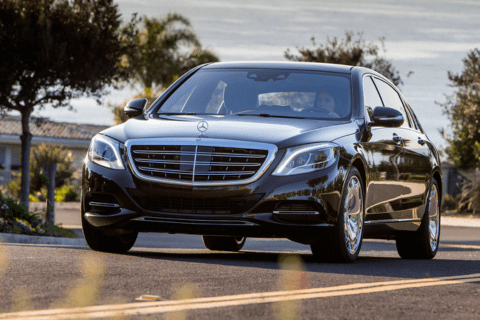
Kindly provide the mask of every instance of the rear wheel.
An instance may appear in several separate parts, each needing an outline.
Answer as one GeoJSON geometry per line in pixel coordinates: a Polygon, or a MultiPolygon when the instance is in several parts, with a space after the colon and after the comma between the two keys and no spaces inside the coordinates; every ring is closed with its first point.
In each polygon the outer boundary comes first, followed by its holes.
{"type": "Polygon", "coordinates": [[[440,238],[440,212],[438,188],[438,182],[433,178],[430,188],[427,200],[426,209],[419,229],[415,232],[401,235],[396,238],[396,245],[399,255],[404,259],[432,259],[437,254],[440,238]]]}
{"type": "Polygon", "coordinates": [[[206,248],[210,250],[227,251],[238,251],[242,249],[246,241],[246,237],[238,237],[216,236],[210,236],[202,235],[203,242],[206,248]]]}
{"type": "Polygon", "coordinates": [[[317,242],[311,245],[313,255],[320,261],[330,261],[351,263],[355,261],[360,252],[363,238],[364,212],[364,195],[362,178],[359,172],[354,166],[348,174],[342,195],[342,199],[338,216],[338,222],[335,227],[322,235],[317,242]]]}
{"type": "Polygon", "coordinates": [[[93,226],[85,219],[83,209],[82,207],[82,223],[83,233],[86,241],[89,246],[92,250],[104,252],[119,253],[124,253],[132,248],[138,236],[138,232],[134,232],[126,234],[110,236],[105,235],[103,231],[93,226]]]}

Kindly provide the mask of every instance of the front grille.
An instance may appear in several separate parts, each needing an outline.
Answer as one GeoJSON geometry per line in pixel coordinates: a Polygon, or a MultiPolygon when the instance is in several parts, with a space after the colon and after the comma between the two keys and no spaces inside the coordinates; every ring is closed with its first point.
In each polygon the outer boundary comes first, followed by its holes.
{"type": "Polygon", "coordinates": [[[149,142],[132,140],[127,143],[130,160],[133,169],[137,176],[148,180],[167,181],[172,181],[182,184],[220,184],[245,181],[249,182],[257,178],[261,173],[272,161],[276,150],[276,146],[257,143],[244,143],[237,141],[221,141],[212,139],[186,140],[153,139],[149,142]]]}
{"type": "Polygon", "coordinates": [[[195,198],[173,197],[162,197],[157,195],[145,194],[137,190],[131,189],[127,189],[130,194],[139,205],[146,210],[155,212],[193,214],[210,214],[214,215],[227,214],[240,214],[249,211],[263,196],[263,194],[255,194],[244,197],[208,198],[195,198]]]}

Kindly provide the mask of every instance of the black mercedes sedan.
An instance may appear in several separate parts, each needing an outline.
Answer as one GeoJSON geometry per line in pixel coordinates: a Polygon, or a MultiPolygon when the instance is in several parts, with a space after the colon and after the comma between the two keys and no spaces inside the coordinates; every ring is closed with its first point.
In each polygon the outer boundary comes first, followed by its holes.
{"type": "Polygon", "coordinates": [[[394,239],[401,258],[430,259],[435,256],[439,246],[442,185],[439,154],[424,132],[412,109],[399,90],[386,78],[370,69],[342,65],[290,62],[239,62],[206,64],[193,69],[180,78],[148,107],[146,99],[132,100],[125,106],[125,113],[132,118],[123,124],[106,129],[93,138],[84,164],[82,186],[82,223],[86,241],[93,250],[119,253],[128,251],[134,244],[139,232],[181,233],[202,235],[205,246],[212,250],[239,251],[248,237],[285,238],[310,246],[314,256],[323,261],[353,262],[359,255],[363,238],[394,239]]]}

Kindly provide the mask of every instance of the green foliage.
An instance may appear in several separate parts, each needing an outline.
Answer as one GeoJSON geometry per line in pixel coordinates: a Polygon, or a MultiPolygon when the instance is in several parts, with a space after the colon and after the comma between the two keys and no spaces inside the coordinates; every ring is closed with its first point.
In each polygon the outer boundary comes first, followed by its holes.
{"type": "Polygon", "coordinates": [[[55,202],[67,202],[78,201],[79,197],[79,195],[76,188],[72,185],[64,185],[64,186],[60,188],[55,190],[55,202]]]}
{"type": "Polygon", "coordinates": [[[192,29],[188,19],[177,13],[169,13],[165,18],[161,19],[143,17],[143,28],[137,32],[134,38],[135,46],[124,57],[124,63],[132,72],[134,76],[133,80],[139,83],[145,88],[153,88],[166,87],[173,83],[174,79],[187,71],[195,65],[219,60],[214,54],[207,50],[203,50],[199,41],[192,29]]]}
{"type": "Polygon", "coordinates": [[[71,153],[71,151],[64,148],[63,146],[49,145],[42,144],[41,146],[31,148],[30,167],[31,181],[31,192],[38,192],[43,186],[48,185],[48,178],[43,174],[45,174],[43,166],[51,164],[57,164],[57,169],[55,175],[55,187],[59,188],[71,182],[71,178],[75,170],[72,166],[74,158],[71,153]]]}
{"type": "MultiPolygon", "coordinates": [[[[345,39],[338,40],[335,36],[332,40],[327,36],[327,43],[316,46],[315,38],[311,37],[312,45],[317,48],[312,49],[304,48],[297,48],[299,55],[290,54],[290,49],[287,49],[284,54],[285,58],[292,61],[311,62],[328,63],[367,67],[376,71],[388,78],[396,85],[403,84],[399,73],[388,60],[380,56],[380,47],[373,43],[368,43],[363,40],[363,33],[357,33],[358,38],[354,40],[355,32],[346,32],[345,39]]],[[[384,42],[384,38],[380,38],[382,52],[385,52],[384,42]]]]}
{"type": "Polygon", "coordinates": [[[461,74],[455,74],[448,71],[448,77],[451,82],[451,86],[457,89],[452,96],[447,97],[447,103],[441,104],[452,123],[453,135],[453,139],[447,139],[449,146],[445,149],[446,153],[453,162],[456,167],[460,169],[471,169],[478,168],[480,164],[480,61],[480,49],[473,49],[463,61],[464,68],[461,74]]]}
{"type": "Polygon", "coordinates": [[[124,57],[123,63],[133,76],[130,81],[140,84],[143,88],[143,92],[131,98],[124,101],[113,109],[116,124],[124,123],[128,119],[123,110],[126,103],[130,100],[140,98],[148,98],[147,107],[169,86],[182,75],[192,68],[205,63],[219,61],[218,57],[207,49],[202,49],[202,45],[193,31],[188,19],[177,13],[170,13],[164,18],[160,19],[143,17],[143,28],[137,31],[134,40],[135,46],[124,57]]]}
{"type": "MultiPolygon", "coordinates": [[[[30,167],[29,173],[30,175],[30,193],[29,197],[31,201],[45,201],[47,193],[46,187],[49,183],[48,179],[44,174],[43,166],[46,165],[56,163],[57,165],[57,169],[55,175],[55,187],[60,188],[71,183],[71,179],[74,172],[73,163],[74,158],[71,154],[71,151],[67,150],[62,146],[48,145],[43,144],[39,146],[31,148],[30,167]]],[[[21,174],[14,174],[14,178],[6,187],[9,195],[16,199],[20,199],[21,185],[21,174]]]]}
{"type": "Polygon", "coordinates": [[[127,103],[131,100],[136,99],[145,98],[148,100],[147,105],[147,107],[153,103],[163,91],[163,89],[159,89],[159,90],[149,88],[145,88],[145,90],[141,93],[140,93],[133,97],[125,100],[119,105],[115,107],[116,106],[110,106],[113,107],[114,119],[116,124],[120,124],[128,120],[128,118],[124,111],[124,108],[127,103]]]}
{"type": "Polygon", "coordinates": [[[480,185],[479,181],[473,181],[463,186],[458,207],[458,211],[463,212],[470,212],[474,214],[480,212],[480,185]]]}
{"type": "Polygon", "coordinates": [[[442,203],[442,209],[445,210],[453,210],[457,209],[457,200],[454,196],[449,194],[445,194],[442,203]]]}
{"type": "Polygon", "coordinates": [[[7,211],[7,218],[16,218],[28,221],[32,223],[38,223],[39,221],[38,217],[35,214],[28,212],[27,208],[23,206],[14,200],[10,198],[3,198],[2,201],[3,202],[7,204],[9,208],[7,211]]]}
{"type": "Polygon", "coordinates": [[[23,206],[13,199],[5,197],[0,192],[0,204],[6,203],[9,208],[7,211],[6,219],[2,216],[0,216],[0,232],[35,235],[39,235],[60,237],[77,238],[76,234],[73,232],[58,226],[56,226],[49,222],[43,222],[36,213],[29,212],[26,207],[23,206]]]}
{"type": "Polygon", "coordinates": [[[21,200],[24,205],[28,205],[29,183],[28,166],[31,138],[28,121],[34,109],[50,105],[54,107],[68,107],[71,99],[85,95],[94,97],[98,101],[108,85],[115,85],[120,80],[128,77],[128,71],[121,62],[122,58],[134,46],[135,25],[137,21],[134,17],[128,26],[121,28],[121,20],[117,5],[111,0],[0,0],[0,50],[2,57],[0,61],[0,112],[14,110],[19,111],[22,117],[22,185],[21,200]]]}
{"type": "Polygon", "coordinates": [[[0,5],[0,51],[2,55],[0,62],[0,106],[16,110],[31,109],[51,103],[55,106],[67,106],[69,99],[77,97],[82,94],[89,94],[99,98],[102,93],[105,85],[115,84],[126,71],[121,65],[121,58],[131,47],[134,34],[128,26],[121,29],[121,21],[117,5],[111,0],[73,0],[69,1],[57,0],[1,0],[0,5]]]}
{"type": "MultiPolygon", "coordinates": [[[[450,86],[456,89],[453,95],[447,97],[447,101],[441,105],[452,123],[453,137],[447,140],[449,146],[444,150],[449,158],[458,169],[469,170],[477,170],[480,166],[480,49],[474,49],[468,53],[467,57],[463,61],[464,69],[459,75],[448,71],[448,77],[451,82],[450,86]]],[[[463,186],[459,206],[459,211],[480,212],[480,180],[474,176],[471,182],[463,186]]]]}

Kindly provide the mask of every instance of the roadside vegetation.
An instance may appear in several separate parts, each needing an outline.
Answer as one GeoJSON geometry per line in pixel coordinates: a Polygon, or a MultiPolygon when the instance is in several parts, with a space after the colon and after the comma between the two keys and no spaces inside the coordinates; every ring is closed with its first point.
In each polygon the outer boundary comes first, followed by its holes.
{"type": "MultiPolygon", "coordinates": [[[[370,68],[385,76],[397,86],[403,84],[399,71],[384,57],[386,50],[384,44],[385,39],[380,37],[380,47],[372,42],[366,42],[363,38],[363,32],[356,33],[348,30],[345,34],[345,38],[340,40],[335,37],[331,40],[328,36],[325,44],[318,44],[313,36],[311,40],[313,48],[297,48],[298,54],[293,54],[288,48],[284,53],[284,57],[288,60],[292,61],[340,64],[370,68]]],[[[413,72],[410,71],[407,77],[413,72]]]]}
{"type": "Polygon", "coordinates": [[[47,105],[55,107],[70,107],[70,100],[84,96],[96,98],[98,103],[101,96],[105,94],[107,86],[114,86],[122,79],[129,78],[129,72],[121,62],[124,55],[134,47],[135,25],[137,21],[134,15],[131,21],[124,25],[118,7],[113,0],[73,0],[69,1],[57,0],[1,0],[0,5],[0,51],[2,55],[0,62],[0,113],[15,110],[20,112],[22,124],[21,145],[22,151],[21,164],[22,168],[20,201],[23,206],[28,207],[30,191],[30,176],[29,171],[30,151],[32,135],[29,128],[29,120],[33,112],[47,105]]]}
{"type": "Polygon", "coordinates": [[[453,136],[447,139],[449,146],[444,150],[449,160],[453,162],[454,166],[469,180],[462,187],[461,191],[456,198],[446,198],[447,202],[454,212],[461,213],[480,214],[480,157],[480,49],[472,49],[463,60],[463,69],[461,73],[457,74],[452,72],[447,72],[451,87],[455,88],[454,94],[446,97],[447,101],[441,104],[445,113],[450,119],[452,124],[453,136]]]}
{"type": "MultiPolygon", "coordinates": [[[[70,151],[61,146],[49,145],[42,144],[42,145],[31,148],[30,166],[29,170],[30,180],[30,188],[29,200],[35,202],[44,202],[47,198],[47,186],[50,182],[46,176],[45,170],[45,166],[51,164],[57,164],[57,168],[55,174],[55,202],[62,202],[78,201],[79,192],[78,187],[73,184],[73,176],[74,172],[73,163],[74,158],[70,151]]],[[[19,202],[21,193],[21,173],[14,174],[14,178],[5,188],[3,192],[19,202]]]]}
{"type": "Polygon", "coordinates": [[[0,214],[0,232],[7,233],[34,235],[60,237],[77,238],[76,234],[59,226],[56,226],[52,223],[44,220],[45,212],[30,212],[23,206],[19,202],[7,197],[2,194],[0,189],[0,203],[8,205],[8,209],[0,214]]]}

